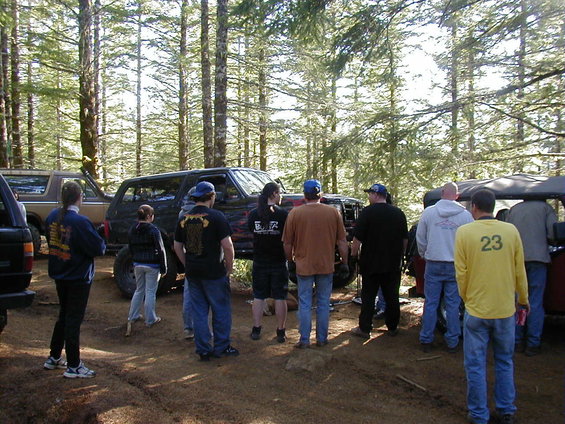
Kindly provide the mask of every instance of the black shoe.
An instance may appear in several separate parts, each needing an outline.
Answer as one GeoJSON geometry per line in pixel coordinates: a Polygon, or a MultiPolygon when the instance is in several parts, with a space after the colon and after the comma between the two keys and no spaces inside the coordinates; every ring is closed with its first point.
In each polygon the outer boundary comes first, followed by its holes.
{"type": "Polygon", "coordinates": [[[316,346],[318,347],[322,347],[327,345],[328,343],[327,339],[326,341],[316,341],[316,346]]]}
{"type": "Polygon", "coordinates": [[[218,354],[213,354],[214,357],[219,358],[229,356],[237,356],[239,355],[239,351],[235,348],[230,345],[220,353],[218,354]]]}
{"type": "Polygon", "coordinates": [[[276,331],[277,337],[277,342],[280,343],[284,343],[286,340],[285,328],[281,329],[277,329],[276,331]]]}
{"type": "Polygon", "coordinates": [[[454,354],[458,352],[459,352],[460,348],[460,344],[459,343],[452,347],[449,347],[448,345],[447,349],[448,353],[454,354]]]}
{"type": "Polygon", "coordinates": [[[514,424],[515,421],[514,416],[515,415],[509,414],[505,414],[500,417],[498,421],[499,424],[514,424]]]}
{"type": "Polygon", "coordinates": [[[211,360],[212,354],[210,353],[206,353],[202,354],[199,354],[200,358],[200,361],[207,362],[211,360]]]}
{"type": "Polygon", "coordinates": [[[425,353],[430,353],[432,349],[432,343],[420,343],[421,350],[425,353]]]}
{"type": "Polygon", "coordinates": [[[528,346],[526,347],[524,352],[526,356],[530,357],[538,355],[541,353],[541,346],[537,345],[539,346],[528,346]]]}
{"type": "Polygon", "coordinates": [[[261,332],[262,327],[261,326],[257,327],[253,326],[252,329],[252,331],[250,335],[251,339],[255,340],[259,340],[261,336],[260,334],[261,332]]]}
{"type": "Polygon", "coordinates": [[[400,329],[396,328],[392,330],[389,329],[386,334],[391,337],[394,337],[398,335],[399,331],[399,330],[400,329]]]}

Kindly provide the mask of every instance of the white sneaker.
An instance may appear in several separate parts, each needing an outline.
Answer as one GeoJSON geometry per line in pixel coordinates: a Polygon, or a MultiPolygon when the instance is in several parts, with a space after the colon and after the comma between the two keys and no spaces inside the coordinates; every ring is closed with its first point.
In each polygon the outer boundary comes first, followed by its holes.
{"type": "Polygon", "coordinates": [[[184,332],[184,337],[186,340],[190,340],[194,339],[194,330],[192,329],[185,329],[184,332]]]}
{"type": "Polygon", "coordinates": [[[54,357],[49,357],[46,361],[43,366],[43,368],[48,370],[61,369],[66,369],[67,367],[67,362],[62,359],[62,356],[58,359],[52,358],[54,357]]]}
{"type": "Polygon", "coordinates": [[[68,378],[91,378],[95,376],[96,372],[84,366],[83,362],[81,361],[78,367],[74,368],[68,367],[66,371],[63,373],[63,377],[68,378]]]}
{"type": "Polygon", "coordinates": [[[132,333],[132,327],[133,321],[128,321],[127,323],[125,337],[129,337],[132,333]]]}

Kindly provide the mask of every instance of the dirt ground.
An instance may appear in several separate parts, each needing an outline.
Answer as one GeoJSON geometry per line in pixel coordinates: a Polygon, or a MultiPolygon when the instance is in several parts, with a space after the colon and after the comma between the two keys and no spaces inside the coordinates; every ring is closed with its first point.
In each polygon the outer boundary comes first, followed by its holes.
{"type": "MultiPolygon", "coordinates": [[[[97,271],[82,329],[82,360],[99,374],[93,379],[62,379],[62,370],[48,371],[42,369],[58,307],[54,285],[47,275],[45,257],[36,261],[31,288],[37,292],[33,307],[9,312],[9,323],[0,337],[0,423],[295,423],[318,423],[453,424],[466,422],[466,387],[462,353],[448,354],[439,336],[436,340],[437,348],[428,355],[420,351],[418,341],[422,303],[421,299],[409,299],[402,307],[400,334],[395,339],[385,335],[382,321],[378,321],[372,339],[367,341],[351,336],[347,331],[356,325],[359,308],[354,302],[338,306],[331,316],[329,346],[300,350],[292,347],[298,338],[296,312],[289,312],[286,343],[278,344],[275,339],[275,316],[264,317],[262,338],[258,341],[250,340],[251,313],[249,289],[233,288],[233,345],[240,350],[240,357],[216,359],[206,363],[199,361],[192,342],[182,338],[182,292],[178,290],[158,298],[157,311],[164,321],[150,329],[137,322],[132,337],[124,338],[129,301],[121,297],[112,279],[113,258],[108,256],[97,260],[97,271]]],[[[517,355],[515,363],[519,423],[565,423],[564,404],[565,327],[558,321],[546,325],[542,355],[533,358],[517,355]]],[[[333,292],[333,300],[349,301],[356,295],[355,287],[333,292]]],[[[489,377],[493,374],[490,360],[489,377]]]]}

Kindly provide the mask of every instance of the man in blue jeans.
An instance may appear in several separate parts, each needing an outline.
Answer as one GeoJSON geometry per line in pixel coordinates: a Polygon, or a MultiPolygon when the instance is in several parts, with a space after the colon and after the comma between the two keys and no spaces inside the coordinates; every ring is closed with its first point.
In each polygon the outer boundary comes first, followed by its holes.
{"type": "Polygon", "coordinates": [[[525,352],[526,356],[533,356],[540,353],[541,342],[545,313],[543,306],[543,302],[547,276],[547,267],[551,260],[548,247],[548,239],[553,239],[553,224],[558,221],[555,212],[544,200],[529,200],[513,205],[508,214],[507,221],[515,225],[520,234],[523,245],[531,312],[528,316],[525,326],[516,326],[515,350],[519,352],[525,352]]]}
{"type": "Polygon", "coordinates": [[[467,398],[469,423],[488,424],[490,417],[487,399],[487,349],[491,340],[494,357],[495,381],[495,406],[501,424],[513,424],[516,410],[515,402],[514,368],[513,364],[516,299],[517,294],[518,305],[529,311],[528,295],[526,274],[524,266],[522,245],[518,231],[513,225],[495,219],[492,213],[495,205],[495,195],[489,190],[482,189],[474,193],[471,200],[474,222],[461,226],[456,232],[454,260],[459,293],[466,306],[464,322],[464,363],[467,380],[467,398]]]}
{"type": "Polygon", "coordinates": [[[341,256],[340,272],[348,274],[348,248],[343,220],[339,212],[333,207],[320,203],[322,192],[321,183],[317,180],[307,180],[304,184],[304,192],[305,204],[291,210],[285,224],[283,234],[283,246],[287,260],[296,262],[296,272],[298,283],[299,309],[298,313],[300,338],[295,347],[302,349],[310,347],[310,342],[313,289],[314,283],[316,287],[317,306],[316,311],[316,344],[319,348],[328,344],[329,317],[329,307],[333,278],[336,244],[341,256]]]}
{"type": "Polygon", "coordinates": [[[444,336],[448,352],[453,353],[458,351],[461,332],[459,314],[461,300],[457,291],[453,254],[454,248],[455,233],[460,226],[473,221],[471,214],[455,200],[458,198],[458,186],[451,181],[442,187],[441,198],[436,204],[428,207],[424,211],[417,226],[416,237],[419,255],[426,260],[426,265],[424,277],[425,284],[424,288],[425,300],[420,339],[422,350],[427,353],[432,349],[437,318],[437,313],[442,293],[446,311],[447,330],[444,336]]]}
{"type": "Polygon", "coordinates": [[[196,352],[202,361],[209,361],[211,357],[237,356],[240,352],[230,345],[231,319],[231,296],[228,276],[233,271],[234,250],[231,238],[231,229],[227,220],[221,212],[212,209],[216,195],[214,187],[211,183],[204,181],[197,184],[191,196],[197,204],[179,220],[176,228],[174,246],[175,252],[185,267],[185,274],[190,287],[190,301],[193,313],[196,352]],[[208,315],[211,308],[212,314],[212,324],[215,344],[211,345],[211,336],[208,324],[208,315]]]}

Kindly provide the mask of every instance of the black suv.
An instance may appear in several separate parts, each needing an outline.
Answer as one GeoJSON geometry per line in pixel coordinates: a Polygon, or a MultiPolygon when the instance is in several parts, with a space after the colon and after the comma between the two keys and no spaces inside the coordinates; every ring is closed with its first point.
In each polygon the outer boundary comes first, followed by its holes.
{"type": "MultiPolygon", "coordinates": [[[[253,253],[252,235],[247,229],[247,215],[256,206],[257,198],[265,184],[274,180],[267,172],[249,168],[210,168],[198,170],[189,170],[128,179],[123,182],[116,193],[108,209],[105,224],[105,235],[110,248],[120,249],[117,255],[114,266],[114,277],[121,292],[128,297],[136,290],[131,256],[127,247],[128,230],[136,219],[136,211],[141,204],[150,204],[155,210],[155,225],[161,229],[167,249],[169,268],[170,272],[160,282],[160,292],[165,291],[176,284],[177,272],[183,273],[182,265],[177,260],[172,249],[175,228],[181,207],[188,201],[187,192],[200,181],[208,181],[214,184],[217,195],[214,207],[225,214],[233,230],[232,238],[237,258],[250,259],[253,253]]],[[[321,201],[334,207],[341,213],[349,238],[363,203],[356,199],[333,194],[326,194],[321,201]]],[[[284,194],[281,206],[289,210],[303,203],[303,194],[284,194]]],[[[334,275],[334,287],[341,287],[351,282],[356,276],[352,265],[349,278],[341,279],[334,275]]]]}
{"type": "Polygon", "coordinates": [[[27,226],[23,215],[9,186],[0,173],[0,334],[7,323],[7,309],[26,307],[32,304],[35,293],[27,289],[31,281],[33,260],[33,246],[31,232],[27,226]]]}

